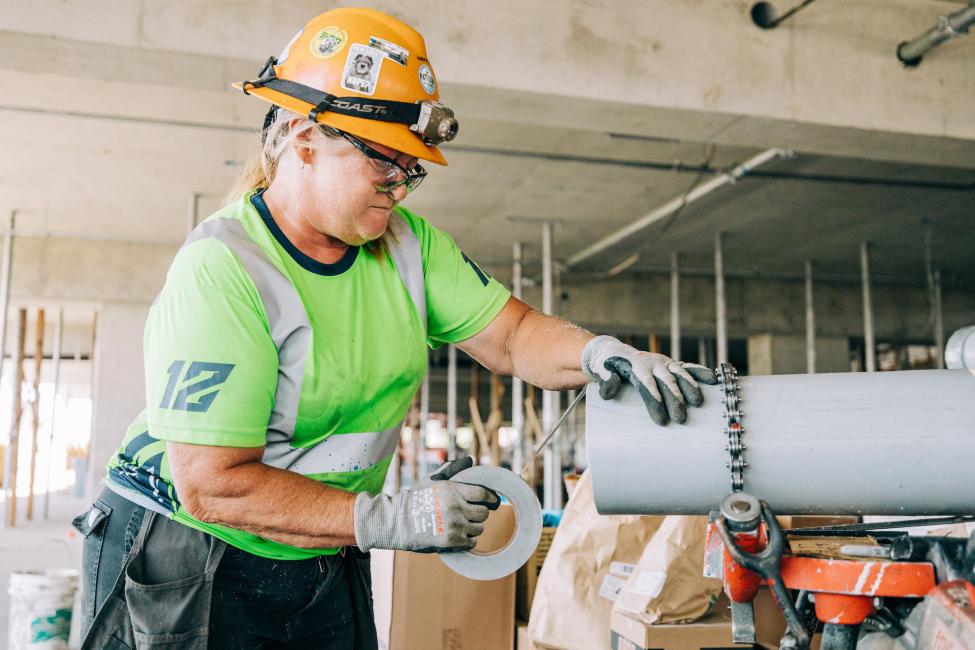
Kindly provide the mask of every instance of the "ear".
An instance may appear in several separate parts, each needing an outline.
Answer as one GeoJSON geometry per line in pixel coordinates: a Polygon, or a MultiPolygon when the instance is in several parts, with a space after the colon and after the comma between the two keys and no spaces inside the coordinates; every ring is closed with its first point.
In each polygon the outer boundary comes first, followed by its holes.
{"type": "MultiPolygon", "coordinates": [[[[311,145],[314,129],[304,129],[297,132],[290,145],[299,162],[305,164],[312,164],[314,156],[313,148],[311,145]]],[[[296,129],[301,126],[303,120],[296,118],[291,121],[288,128],[296,129]]]]}

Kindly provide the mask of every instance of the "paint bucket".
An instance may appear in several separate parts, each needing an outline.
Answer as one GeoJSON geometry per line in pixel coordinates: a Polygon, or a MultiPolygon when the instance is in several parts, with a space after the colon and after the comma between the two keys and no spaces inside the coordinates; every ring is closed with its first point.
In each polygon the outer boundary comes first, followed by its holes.
{"type": "Polygon", "coordinates": [[[67,650],[71,623],[72,611],[79,580],[79,572],[71,569],[53,569],[12,572],[9,585],[10,603],[7,650],[67,650]]]}

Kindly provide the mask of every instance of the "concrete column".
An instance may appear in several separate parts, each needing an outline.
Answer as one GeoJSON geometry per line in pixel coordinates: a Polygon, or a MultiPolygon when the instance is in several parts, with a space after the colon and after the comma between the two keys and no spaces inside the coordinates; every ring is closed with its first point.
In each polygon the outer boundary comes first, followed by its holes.
{"type": "Polygon", "coordinates": [[[860,247],[861,276],[862,284],[863,315],[865,348],[865,371],[870,372],[876,371],[876,358],[873,313],[869,264],[869,242],[861,242],[860,247]]]}
{"type": "Polygon", "coordinates": [[[716,336],[717,364],[728,362],[728,351],[725,282],[723,259],[723,233],[717,232],[715,236],[715,247],[714,254],[715,276],[716,324],[716,336]]]}
{"type": "Polygon", "coordinates": [[[193,231],[198,224],[199,194],[192,191],[188,196],[187,207],[187,234],[193,231]]]}
{"type": "Polygon", "coordinates": [[[86,494],[98,494],[105,464],[118,447],[126,430],[134,418],[145,406],[145,384],[143,358],[143,335],[149,304],[117,303],[109,302],[102,304],[98,317],[98,331],[93,356],[93,387],[92,437],[87,472],[88,477],[86,494]]]}
{"type": "Polygon", "coordinates": [[[808,261],[805,264],[805,302],[806,324],[806,369],[807,373],[816,373],[816,348],[815,317],[813,289],[812,262],[808,261]]]}
{"type": "Polygon", "coordinates": [[[53,443],[55,432],[57,400],[60,378],[61,353],[63,342],[63,331],[64,309],[59,307],[58,311],[54,336],[54,347],[52,355],[53,367],[53,381],[52,400],[49,423],[50,431],[47,449],[47,473],[45,483],[45,488],[43,508],[43,517],[46,521],[49,517],[50,487],[53,443]]]}
{"type": "Polygon", "coordinates": [[[449,344],[448,349],[447,397],[447,422],[448,444],[448,459],[453,459],[457,457],[458,450],[457,445],[457,428],[456,424],[457,414],[457,351],[455,346],[449,344]]]}
{"type": "Polygon", "coordinates": [[[10,413],[8,424],[8,442],[4,457],[3,491],[4,497],[3,527],[12,527],[16,524],[17,484],[17,468],[19,457],[19,433],[22,414],[22,395],[21,386],[23,379],[23,367],[27,317],[25,308],[19,308],[18,313],[18,322],[12,354],[13,367],[11,376],[10,413]]]}
{"type": "Polygon", "coordinates": [[[671,300],[670,337],[671,341],[670,356],[675,360],[680,360],[681,352],[681,345],[679,285],[680,281],[679,270],[679,254],[676,252],[672,252],[671,259],[671,300]]]}
{"type": "MultiPolygon", "coordinates": [[[[13,251],[15,219],[15,211],[11,211],[8,218],[7,230],[4,236],[2,260],[0,264],[0,376],[1,378],[4,362],[4,351],[7,333],[9,300],[13,251]]],[[[8,498],[9,477],[11,472],[12,462],[13,439],[11,434],[5,449],[3,465],[3,483],[4,505],[3,523],[7,526],[9,499],[15,499],[16,486],[11,490],[12,497],[8,498]]],[[[15,381],[11,379],[11,390],[19,393],[19,386],[15,386],[15,381]]],[[[12,430],[12,426],[8,426],[8,431],[12,430]]]]}
{"type": "MultiPolygon", "coordinates": [[[[561,459],[553,440],[544,451],[544,467],[543,478],[544,490],[543,506],[548,509],[561,509],[561,459]]],[[[552,246],[553,224],[545,221],[542,225],[542,255],[543,259],[542,280],[542,293],[543,313],[553,314],[553,271],[552,246]]],[[[551,391],[543,391],[542,427],[547,435],[555,423],[556,394],[551,391]]]]}
{"type": "MultiPolygon", "coordinates": [[[[518,474],[522,471],[525,455],[530,451],[526,449],[524,430],[524,383],[520,378],[512,376],[512,412],[511,421],[517,437],[513,448],[512,469],[518,474]]],[[[522,272],[523,250],[522,242],[513,242],[512,291],[514,297],[521,300],[523,293],[523,281],[522,272]]]]}
{"type": "Polygon", "coordinates": [[[6,340],[8,322],[7,313],[9,306],[9,300],[13,254],[15,219],[15,211],[11,211],[8,218],[7,231],[4,236],[2,259],[0,263],[0,377],[2,377],[4,358],[4,348],[6,340]]]}

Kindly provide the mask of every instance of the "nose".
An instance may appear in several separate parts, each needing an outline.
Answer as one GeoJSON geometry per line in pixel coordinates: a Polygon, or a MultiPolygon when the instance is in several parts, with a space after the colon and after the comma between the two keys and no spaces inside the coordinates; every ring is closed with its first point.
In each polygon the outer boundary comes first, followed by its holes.
{"type": "Polygon", "coordinates": [[[396,186],[392,189],[391,194],[393,198],[396,202],[399,202],[406,198],[407,193],[407,189],[405,184],[396,186]]]}

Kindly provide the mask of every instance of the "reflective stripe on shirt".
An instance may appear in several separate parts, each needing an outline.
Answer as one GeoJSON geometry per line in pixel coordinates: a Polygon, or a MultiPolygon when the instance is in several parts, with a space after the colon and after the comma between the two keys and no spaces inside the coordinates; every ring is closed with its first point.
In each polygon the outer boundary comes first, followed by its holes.
{"type": "MultiPolygon", "coordinates": [[[[306,361],[311,341],[311,326],[301,298],[288,277],[270,261],[265,252],[249,237],[240,220],[231,218],[214,218],[201,223],[190,235],[183,246],[205,238],[215,238],[223,243],[235,254],[255,285],[265,310],[271,336],[279,355],[278,379],[273,408],[269,421],[263,463],[307,475],[334,472],[365,471],[395,453],[403,422],[379,432],[334,434],[322,441],[306,448],[292,447],[306,361]]],[[[387,240],[387,250],[425,328],[426,324],[426,305],[421,246],[419,239],[402,217],[395,212],[390,215],[389,226],[393,236],[387,240]]]]}
{"type": "Polygon", "coordinates": [[[309,475],[338,472],[351,472],[371,469],[393,454],[398,446],[402,422],[394,426],[379,432],[334,434],[316,444],[306,448],[295,448],[283,445],[267,446],[262,462],[272,466],[297,472],[304,475],[309,475]]]}

